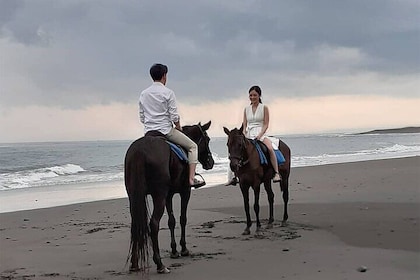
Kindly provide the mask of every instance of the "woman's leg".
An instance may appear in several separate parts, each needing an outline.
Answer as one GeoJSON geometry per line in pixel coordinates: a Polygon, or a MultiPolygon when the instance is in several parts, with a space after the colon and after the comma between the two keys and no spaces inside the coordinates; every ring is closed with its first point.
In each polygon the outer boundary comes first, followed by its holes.
{"type": "Polygon", "coordinates": [[[281,180],[278,169],[278,165],[276,156],[273,148],[272,143],[268,138],[264,138],[263,142],[267,147],[269,151],[270,159],[272,165],[275,173],[273,178],[273,182],[274,180],[276,182],[281,180]]]}

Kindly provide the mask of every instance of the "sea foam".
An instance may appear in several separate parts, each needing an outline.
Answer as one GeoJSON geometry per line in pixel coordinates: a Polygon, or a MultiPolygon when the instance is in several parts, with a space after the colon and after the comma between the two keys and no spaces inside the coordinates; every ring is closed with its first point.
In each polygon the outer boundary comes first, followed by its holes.
{"type": "Polygon", "coordinates": [[[56,177],[77,174],[86,171],[81,167],[74,164],[65,164],[65,165],[34,169],[32,170],[27,170],[9,173],[1,174],[0,179],[0,190],[14,189],[31,187],[40,185],[42,181],[56,177]]]}

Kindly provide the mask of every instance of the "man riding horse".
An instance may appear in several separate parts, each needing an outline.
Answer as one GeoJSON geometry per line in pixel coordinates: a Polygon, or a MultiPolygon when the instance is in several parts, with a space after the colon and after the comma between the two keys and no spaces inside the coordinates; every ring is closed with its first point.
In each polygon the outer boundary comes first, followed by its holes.
{"type": "Polygon", "coordinates": [[[180,117],[177,111],[176,99],[174,91],[166,87],[168,67],[162,64],[154,64],[150,69],[150,74],[153,80],[153,84],[140,93],[139,102],[139,112],[140,120],[144,125],[144,132],[157,131],[163,134],[170,141],[183,147],[188,151],[189,173],[189,185],[196,188],[206,185],[201,176],[196,177],[196,167],[198,160],[197,144],[188,137],[182,132],[182,128],[180,124],[180,117]]]}

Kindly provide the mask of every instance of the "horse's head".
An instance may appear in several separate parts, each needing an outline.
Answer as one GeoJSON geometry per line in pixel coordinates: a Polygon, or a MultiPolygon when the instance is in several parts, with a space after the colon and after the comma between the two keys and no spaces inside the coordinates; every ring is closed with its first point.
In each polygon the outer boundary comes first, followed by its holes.
{"type": "Polygon", "coordinates": [[[203,169],[207,170],[212,169],[214,165],[214,161],[210,149],[209,145],[210,139],[208,136],[206,131],[208,130],[212,122],[210,121],[202,126],[200,122],[196,125],[188,126],[183,126],[183,132],[198,145],[198,160],[202,165],[203,169]]]}
{"type": "Polygon", "coordinates": [[[247,163],[246,148],[247,142],[245,136],[242,131],[244,130],[242,125],[239,129],[235,128],[229,131],[226,127],[223,128],[225,133],[228,135],[228,139],[227,143],[228,151],[230,162],[230,167],[233,172],[238,171],[239,168],[243,166],[247,163]]]}

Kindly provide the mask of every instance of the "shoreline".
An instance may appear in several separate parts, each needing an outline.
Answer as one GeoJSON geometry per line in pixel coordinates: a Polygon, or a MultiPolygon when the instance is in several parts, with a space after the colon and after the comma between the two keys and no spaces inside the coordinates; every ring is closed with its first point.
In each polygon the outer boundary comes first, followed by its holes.
{"type": "MultiPolygon", "coordinates": [[[[123,179],[113,181],[86,183],[82,183],[63,185],[58,185],[34,187],[13,189],[0,191],[0,213],[7,213],[19,211],[31,210],[55,207],[90,202],[122,198],[127,198],[123,179]],[[21,201],[18,205],[14,201],[21,201]],[[100,190],[100,195],[97,194],[100,190]]],[[[420,156],[405,156],[386,158],[365,160],[361,160],[346,162],[321,164],[319,165],[299,166],[291,168],[292,172],[301,168],[314,168],[326,166],[332,166],[342,164],[349,164],[387,160],[395,160],[420,156]]],[[[208,184],[200,189],[211,188],[224,185],[227,181],[224,175],[216,174],[203,174],[208,184]]]]}
{"type": "MultiPolygon", "coordinates": [[[[193,191],[188,210],[187,243],[192,255],[184,258],[169,259],[170,241],[166,215],[162,218],[159,238],[163,261],[173,271],[167,276],[158,275],[150,258],[149,279],[253,279],[417,279],[420,274],[420,199],[418,170],[420,162],[420,157],[415,157],[292,168],[290,181],[289,224],[282,228],[280,219],[283,212],[283,204],[278,186],[273,188],[275,195],[275,221],[273,230],[264,229],[261,238],[254,235],[255,223],[251,229],[251,236],[241,236],[245,221],[242,198],[239,188],[219,185],[193,191]],[[367,267],[365,272],[358,272],[359,267],[367,267]]],[[[4,213],[0,213],[0,276],[5,279],[139,279],[141,274],[130,274],[125,266],[129,245],[130,217],[127,198],[120,198],[39,209],[4,213]]],[[[267,198],[263,190],[260,197],[260,216],[264,227],[267,216],[267,198]]],[[[179,219],[179,197],[175,196],[174,203],[175,218],[179,219]]],[[[179,227],[176,232],[179,243],[179,227]]],[[[254,221],[254,214],[251,210],[251,216],[254,221]]]]}

